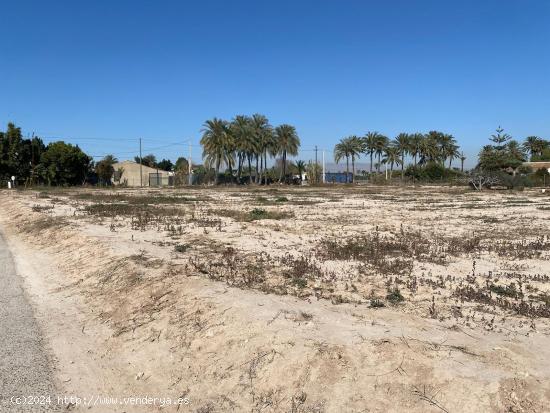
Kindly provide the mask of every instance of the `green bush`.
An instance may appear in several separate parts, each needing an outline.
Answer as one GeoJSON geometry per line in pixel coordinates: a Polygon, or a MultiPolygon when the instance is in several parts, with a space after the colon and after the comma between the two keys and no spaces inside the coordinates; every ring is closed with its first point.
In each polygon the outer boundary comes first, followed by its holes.
{"type": "Polygon", "coordinates": [[[405,171],[405,175],[416,180],[421,181],[434,181],[450,179],[458,177],[462,175],[462,173],[458,171],[451,169],[447,168],[439,163],[434,162],[430,162],[425,165],[419,166],[421,165],[410,165],[405,171]]]}

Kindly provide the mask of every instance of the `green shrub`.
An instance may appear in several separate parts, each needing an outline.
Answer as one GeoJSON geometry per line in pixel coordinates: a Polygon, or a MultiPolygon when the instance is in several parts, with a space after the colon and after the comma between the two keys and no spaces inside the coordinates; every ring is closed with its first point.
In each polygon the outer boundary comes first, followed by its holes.
{"type": "Polygon", "coordinates": [[[386,298],[389,302],[393,304],[397,304],[405,300],[398,287],[396,287],[392,290],[390,290],[386,297],[386,298]]]}

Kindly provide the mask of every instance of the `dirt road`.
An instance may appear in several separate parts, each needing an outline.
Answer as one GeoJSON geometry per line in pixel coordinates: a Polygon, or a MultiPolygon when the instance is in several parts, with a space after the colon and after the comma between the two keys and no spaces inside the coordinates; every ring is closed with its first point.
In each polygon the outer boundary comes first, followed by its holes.
{"type": "MultiPolygon", "coordinates": [[[[21,279],[16,272],[13,259],[4,239],[0,233],[0,412],[53,411],[55,403],[42,405],[28,404],[28,396],[44,397],[48,395],[54,396],[54,386],[48,357],[45,351],[39,327],[34,317],[33,310],[25,294],[21,279]]],[[[33,402],[40,401],[34,398],[33,402]]]]}

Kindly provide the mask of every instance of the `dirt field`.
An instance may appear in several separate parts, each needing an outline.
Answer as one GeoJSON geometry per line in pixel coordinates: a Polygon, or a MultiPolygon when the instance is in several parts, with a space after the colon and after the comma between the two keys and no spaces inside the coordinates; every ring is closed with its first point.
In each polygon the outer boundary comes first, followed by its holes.
{"type": "Polygon", "coordinates": [[[477,192],[462,188],[425,187],[413,189],[373,187],[292,188],[276,187],[263,189],[101,190],[2,191],[1,221],[55,357],[58,384],[70,395],[143,396],[185,398],[189,404],[163,407],[76,406],[76,411],[311,412],[544,412],[550,403],[550,194],[539,191],[511,192],[477,192]]]}

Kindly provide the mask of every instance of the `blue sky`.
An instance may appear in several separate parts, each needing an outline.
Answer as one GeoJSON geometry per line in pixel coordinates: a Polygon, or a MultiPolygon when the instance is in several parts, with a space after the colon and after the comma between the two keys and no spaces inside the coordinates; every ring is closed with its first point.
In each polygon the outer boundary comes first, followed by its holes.
{"type": "Polygon", "coordinates": [[[273,124],[288,123],[296,126],[302,141],[301,159],[312,159],[314,145],[331,150],[340,137],[376,130],[392,137],[401,132],[440,130],[455,135],[473,164],[476,153],[499,124],[519,140],[531,134],[550,138],[550,2],[546,1],[259,1],[3,1],[0,6],[0,123],[15,122],[26,132],[77,143],[93,156],[112,152],[120,158],[131,158],[137,149],[137,138],[144,137],[144,151],[155,147],[157,156],[174,158],[187,152],[186,145],[172,145],[191,138],[196,159],[202,122],[213,117],[231,118],[236,114],[264,113],[273,124]]]}

